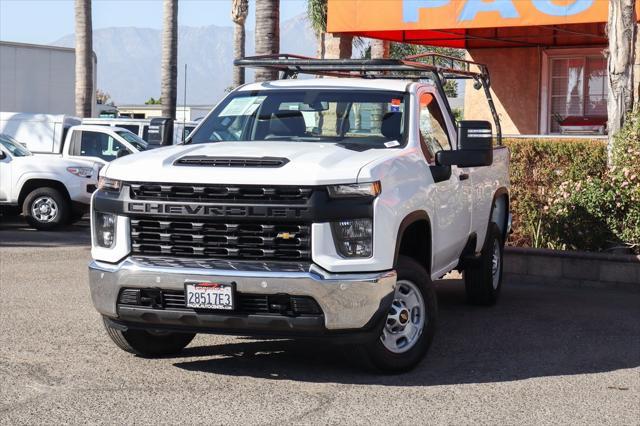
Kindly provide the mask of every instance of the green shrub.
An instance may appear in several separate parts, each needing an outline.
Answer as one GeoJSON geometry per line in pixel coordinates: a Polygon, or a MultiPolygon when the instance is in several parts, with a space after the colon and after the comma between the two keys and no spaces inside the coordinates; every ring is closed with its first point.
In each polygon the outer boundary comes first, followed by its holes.
{"type": "Polygon", "coordinates": [[[551,194],[566,180],[584,181],[589,177],[601,177],[606,169],[606,141],[586,139],[553,139],[549,138],[529,139],[506,139],[504,141],[511,151],[511,210],[513,214],[513,226],[514,232],[510,239],[512,246],[562,248],[560,241],[550,239],[544,217],[544,209],[551,194]]]}
{"type": "Polygon", "coordinates": [[[640,254],[640,119],[638,115],[632,117],[616,137],[612,154],[612,167],[608,169],[606,165],[606,140],[530,139],[515,139],[505,141],[512,153],[511,166],[511,183],[512,211],[514,215],[514,234],[510,242],[515,245],[563,249],[599,251],[622,246],[631,248],[640,254]]]}

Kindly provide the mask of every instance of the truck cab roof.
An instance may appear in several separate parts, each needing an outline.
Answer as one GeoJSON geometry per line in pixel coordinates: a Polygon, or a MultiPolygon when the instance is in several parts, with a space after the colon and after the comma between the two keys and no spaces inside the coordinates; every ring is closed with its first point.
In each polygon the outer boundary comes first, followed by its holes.
{"type": "MultiPolygon", "coordinates": [[[[408,92],[412,91],[412,85],[417,85],[416,81],[408,80],[374,79],[350,78],[323,78],[315,79],[290,79],[262,82],[250,83],[238,89],[240,91],[272,90],[293,89],[320,89],[324,88],[352,90],[378,90],[404,92],[408,92]]],[[[430,86],[434,86],[427,82],[425,85],[430,86]]]]}

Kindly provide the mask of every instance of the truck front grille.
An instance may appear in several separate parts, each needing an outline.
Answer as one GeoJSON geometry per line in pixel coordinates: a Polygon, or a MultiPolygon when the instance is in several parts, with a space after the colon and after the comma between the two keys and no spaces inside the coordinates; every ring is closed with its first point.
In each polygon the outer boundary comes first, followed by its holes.
{"type": "Polygon", "coordinates": [[[311,239],[310,225],[305,224],[234,223],[193,221],[187,220],[162,220],[131,218],[131,238],[133,255],[169,255],[173,257],[185,257],[223,259],[297,261],[308,261],[311,257],[310,243],[311,239]]]}
{"type": "Polygon", "coordinates": [[[207,185],[173,184],[130,183],[130,198],[141,200],[168,201],[208,202],[265,203],[303,204],[307,202],[315,189],[310,187],[264,186],[230,185],[207,185]]]}

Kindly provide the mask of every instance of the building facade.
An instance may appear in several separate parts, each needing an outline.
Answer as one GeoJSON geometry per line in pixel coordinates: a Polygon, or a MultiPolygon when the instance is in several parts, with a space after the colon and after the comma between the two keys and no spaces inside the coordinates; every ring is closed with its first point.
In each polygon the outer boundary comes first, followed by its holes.
{"type": "MultiPolygon", "coordinates": [[[[493,1],[471,0],[377,0],[375,8],[367,7],[367,0],[329,0],[328,31],[416,44],[467,49],[467,59],[487,65],[491,76],[491,89],[505,134],[560,134],[571,130],[585,133],[602,131],[606,128],[607,108],[607,73],[605,51],[608,44],[605,28],[608,17],[609,0],[580,0],[566,1],[544,0],[507,0],[493,1]]],[[[490,115],[483,92],[474,90],[472,81],[465,86],[464,114],[469,117],[489,119],[490,115]]]]}

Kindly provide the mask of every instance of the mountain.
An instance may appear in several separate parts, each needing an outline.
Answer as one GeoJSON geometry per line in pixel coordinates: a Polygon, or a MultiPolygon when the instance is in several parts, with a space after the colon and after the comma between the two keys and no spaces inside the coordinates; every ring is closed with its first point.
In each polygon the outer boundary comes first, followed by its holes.
{"type": "MultiPolygon", "coordinates": [[[[97,88],[110,94],[116,105],[133,104],[141,104],[151,97],[158,98],[160,93],[161,31],[156,29],[129,27],[114,27],[94,30],[94,50],[97,56],[97,88]]],[[[205,26],[203,27],[179,27],[178,104],[183,104],[184,86],[184,64],[188,64],[187,79],[187,104],[198,104],[211,105],[217,103],[232,83],[233,39],[233,27],[205,26]]],[[[305,16],[301,15],[281,23],[281,51],[310,56],[314,56],[316,51],[316,39],[305,16]]],[[[51,44],[66,47],[73,47],[75,43],[74,34],[69,34],[51,44]]],[[[254,52],[254,33],[247,31],[247,55],[254,52]]],[[[252,73],[248,73],[248,81],[252,77],[252,73]]]]}

